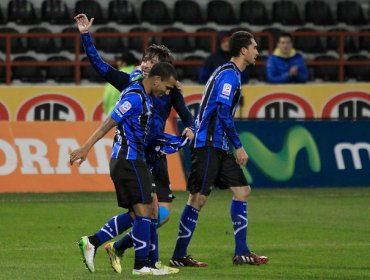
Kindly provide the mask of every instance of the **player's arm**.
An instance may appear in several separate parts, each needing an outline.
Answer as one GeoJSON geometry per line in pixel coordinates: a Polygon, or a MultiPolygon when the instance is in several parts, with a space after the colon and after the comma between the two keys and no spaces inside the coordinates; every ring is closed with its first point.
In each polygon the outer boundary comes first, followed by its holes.
{"type": "Polygon", "coordinates": [[[182,133],[182,135],[184,135],[190,140],[194,138],[194,117],[193,117],[185,103],[183,96],[181,92],[178,88],[174,88],[170,93],[172,104],[180,118],[185,126],[186,127],[182,133]]]}
{"type": "Polygon", "coordinates": [[[90,137],[85,143],[83,146],[71,152],[70,157],[70,164],[72,165],[75,161],[79,160],[79,165],[80,165],[85,161],[88,154],[90,150],[94,145],[97,142],[107,134],[109,130],[117,125],[116,121],[111,117],[109,116],[102,124],[90,137]]]}
{"type": "Polygon", "coordinates": [[[81,34],[81,38],[87,55],[89,59],[91,64],[97,73],[105,79],[109,83],[113,85],[117,90],[121,91],[125,89],[129,84],[129,80],[130,76],[126,73],[120,71],[111,66],[102,59],[99,55],[93,43],[90,35],[89,30],[92,25],[94,18],[93,17],[90,21],[85,14],[78,14],[75,18],[79,30],[81,34]]]}

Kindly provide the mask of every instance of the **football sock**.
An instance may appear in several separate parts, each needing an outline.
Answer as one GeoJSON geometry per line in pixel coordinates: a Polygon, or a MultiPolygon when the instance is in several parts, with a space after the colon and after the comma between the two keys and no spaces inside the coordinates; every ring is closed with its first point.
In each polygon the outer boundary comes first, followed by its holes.
{"type": "Polygon", "coordinates": [[[137,216],[134,221],[132,232],[132,239],[134,240],[135,258],[135,262],[134,269],[140,269],[144,266],[149,266],[149,256],[150,238],[151,240],[150,233],[150,224],[151,222],[150,217],[143,217],[137,216]]]}
{"type": "Polygon", "coordinates": [[[117,236],[132,226],[133,222],[133,220],[129,213],[130,212],[128,212],[116,216],[110,219],[99,231],[95,233],[95,235],[98,239],[99,242],[96,247],[98,247],[117,236]]]}
{"type": "Polygon", "coordinates": [[[183,210],[182,215],[180,219],[179,231],[177,240],[175,248],[172,259],[177,259],[185,256],[187,251],[187,248],[189,244],[196,226],[199,214],[199,210],[196,209],[189,205],[186,205],[183,210]]]}
{"type": "Polygon", "coordinates": [[[158,247],[158,238],[157,229],[158,223],[157,219],[152,219],[151,222],[150,226],[151,240],[149,255],[149,259],[151,267],[155,267],[155,263],[157,262],[159,258],[158,247]]]}
{"type": "Polygon", "coordinates": [[[243,255],[250,252],[246,242],[247,238],[247,232],[248,220],[247,216],[248,212],[247,211],[247,202],[232,200],[230,211],[234,232],[235,244],[235,255],[243,255]]]}
{"type": "Polygon", "coordinates": [[[159,228],[164,220],[170,215],[170,211],[165,207],[164,206],[160,206],[159,208],[158,215],[158,228],[159,228]]]}
{"type": "Polygon", "coordinates": [[[117,241],[113,245],[116,250],[121,253],[124,253],[125,250],[134,246],[133,243],[132,236],[132,232],[128,232],[127,234],[117,241]]]}

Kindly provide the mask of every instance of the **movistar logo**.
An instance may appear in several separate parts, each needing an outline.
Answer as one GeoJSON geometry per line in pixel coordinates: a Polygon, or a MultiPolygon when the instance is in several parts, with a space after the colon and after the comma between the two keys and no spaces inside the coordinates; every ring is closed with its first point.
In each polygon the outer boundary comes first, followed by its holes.
{"type": "MultiPolygon", "coordinates": [[[[281,150],[275,153],[271,151],[254,135],[248,132],[242,132],[240,135],[241,140],[247,149],[250,160],[254,163],[257,168],[268,177],[276,181],[287,181],[293,176],[295,169],[295,163],[298,152],[304,149],[307,153],[309,166],[313,172],[319,172],[321,169],[321,165],[320,158],[317,146],[312,136],[304,127],[298,126],[293,126],[286,133],[281,150]]],[[[248,170],[243,168],[245,174],[249,182],[251,183],[253,179],[248,170]]]]}

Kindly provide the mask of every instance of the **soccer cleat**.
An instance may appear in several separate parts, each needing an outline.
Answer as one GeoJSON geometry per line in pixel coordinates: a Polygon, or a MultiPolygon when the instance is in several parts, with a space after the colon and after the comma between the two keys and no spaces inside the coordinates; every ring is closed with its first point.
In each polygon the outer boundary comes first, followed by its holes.
{"type": "Polygon", "coordinates": [[[171,267],[164,265],[159,261],[157,263],[156,261],[155,267],[160,270],[163,270],[168,272],[168,274],[175,274],[179,272],[179,269],[172,267],[171,267]]]}
{"type": "Polygon", "coordinates": [[[96,248],[90,242],[87,236],[84,236],[79,240],[78,245],[81,251],[83,259],[83,261],[87,268],[90,272],[94,272],[95,271],[94,264],[94,259],[96,251],[96,248]]]}
{"type": "Polygon", "coordinates": [[[120,254],[114,247],[114,242],[110,242],[105,245],[105,249],[109,257],[111,265],[114,271],[118,273],[121,273],[122,269],[121,268],[121,258],[123,254],[120,254]]]}
{"type": "Polygon", "coordinates": [[[208,264],[203,262],[198,261],[194,259],[189,255],[176,259],[171,259],[170,262],[169,261],[171,267],[208,267],[208,264]]]}
{"type": "Polygon", "coordinates": [[[158,275],[166,275],[171,274],[167,271],[162,269],[153,268],[144,266],[140,269],[133,269],[132,274],[136,276],[140,276],[153,275],[157,276],[158,275]]]}
{"type": "Polygon", "coordinates": [[[133,275],[138,276],[153,275],[153,272],[151,268],[145,266],[140,269],[133,269],[132,274],[133,275]]]}
{"type": "Polygon", "coordinates": [[[256,265],[267,264],[268,260],[269,261],[268,257],[264,256],[259,256],[252,252],[251,252],[244,255],[239,256],[237,255],[233,257],[232,261],[234,265],[243,265],[247,264],[252,265],[256,265]]]}

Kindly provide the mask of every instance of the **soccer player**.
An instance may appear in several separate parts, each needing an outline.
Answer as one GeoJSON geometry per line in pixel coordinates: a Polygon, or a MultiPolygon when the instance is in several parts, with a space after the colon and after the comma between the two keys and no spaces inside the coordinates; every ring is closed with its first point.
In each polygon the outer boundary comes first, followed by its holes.
{"type": "MultiPolygon", "coordinates": [[[[153,65],[159,62],[172,62],[173,59],[169,49],[162,45],[153,45],[149,46],[143,55],[141,65],[141,71],[134,71],[130,76],[112,67],[101,59],[92,42],[89,30],[93,23],[93,19],[89,20],[84,14],[80,14],[75,17],[86,52],[94,69],[108,82],[120,91],[124,90],[128,86],[131,81],[140,79],[147,76],[153,65]]],[[[194,121],[193,117],[186,106],[182,94],[178,88],[179,84],[177,82],[177,87],[172,88],[169,95],[164,95],[153,100],[153,124],[150,128],[150,134],[154,138],[149,140],[149,145],[155,141],[157,136],[163,136],[166,121],[170,113],[172,108],[174,108],[182,120],[186,127],[182,133],[187,139],[192,139],[194,135],[193,133],[194,121]]],[[[113,217],[97,232],[93,235],[89,236],[85,236],[80,239],[79,243],[85,263],[90,271],[94,271],[94,256],[99,246],[119,235],[132,226],[133,216],[128,212],[113,217]]],[[[156,185],[156,191],[159,203],[158,224],[163,225],[169,218],[173,196],[170,187],[166,157],[162,156],[159,160],[155,168],[154,177],[156,185]]],[[[123,239],[115,243],[109,243],[105,246],[113,268],[116,272],[121,272],[120,258],[124,250],[133,246],[132,238],[129,232],[123,239]]],[[[153,261],[158,260],[158,247],[156,247],[153,253],[155,257],[153,261]]],[[[163,269],[165,266],[158,264],[157,266],[163,269]]]]}
{"type": "Polygon", "coordinates": [[[113,141],[112,154],[110,162],[110,174],[116,190],[118,205],[133,211],[135,215],[132,232],[135,250],[135,263],[132,275],[161,275],[169,273],[150,266],[149,261],[149,252],[151,241],[151,218],[153,211],[153,182],[151,174],[147,166],[144,152],[147,145],[148,128],[152,115],[153,100],[151,95],[157,97],[163,94],[169,94],[169,90],[176,85],[177,73],[173,66],[169,63],[161,62],[153,66],[149,74],[141,83],[137,82],[132,84],[122,93],[119,101],[111,114],[86,142],[82,147],[71,152],[70,157],[71,166],[78,159],[80,165],[86,158],[89,151],[97,141],[101,139],[110,129],[116,126],[116,133],[113,141]]]}
{"type": "Polygon", "coordinates": [[[248,157],[235,128],[233,118],[241,97],[241,73],[249,65],[254,65],[258,55],[257,44],[252,34],[243,31],[233,33],[230,39],[230,48],[231,58],[229,62],[222,65],[213,72],[206,85],[195,125],[195,137],[191,145],[192,166],[187,185],[190,195],[181,215],[177,242],[169,265],[176,267],[184,266],[197,267],[208,267],[207,263],[197,261],[187,254],[187,249],[195,229],[200,210],[205,204],[211,191],[211,186],[217,186],[221,188],[229,188],[233,193],[230,212],[234,230],[235,252],[233,259],[233,264],[267,264],[268,258],[264,256],[259,256],[251,252],[246,242],[248,221],[247,200],[251,190],[240,166],[247,163],[248,157]],[[230,153],[227,138],[236,149],[236,158],[230,153]]]}

